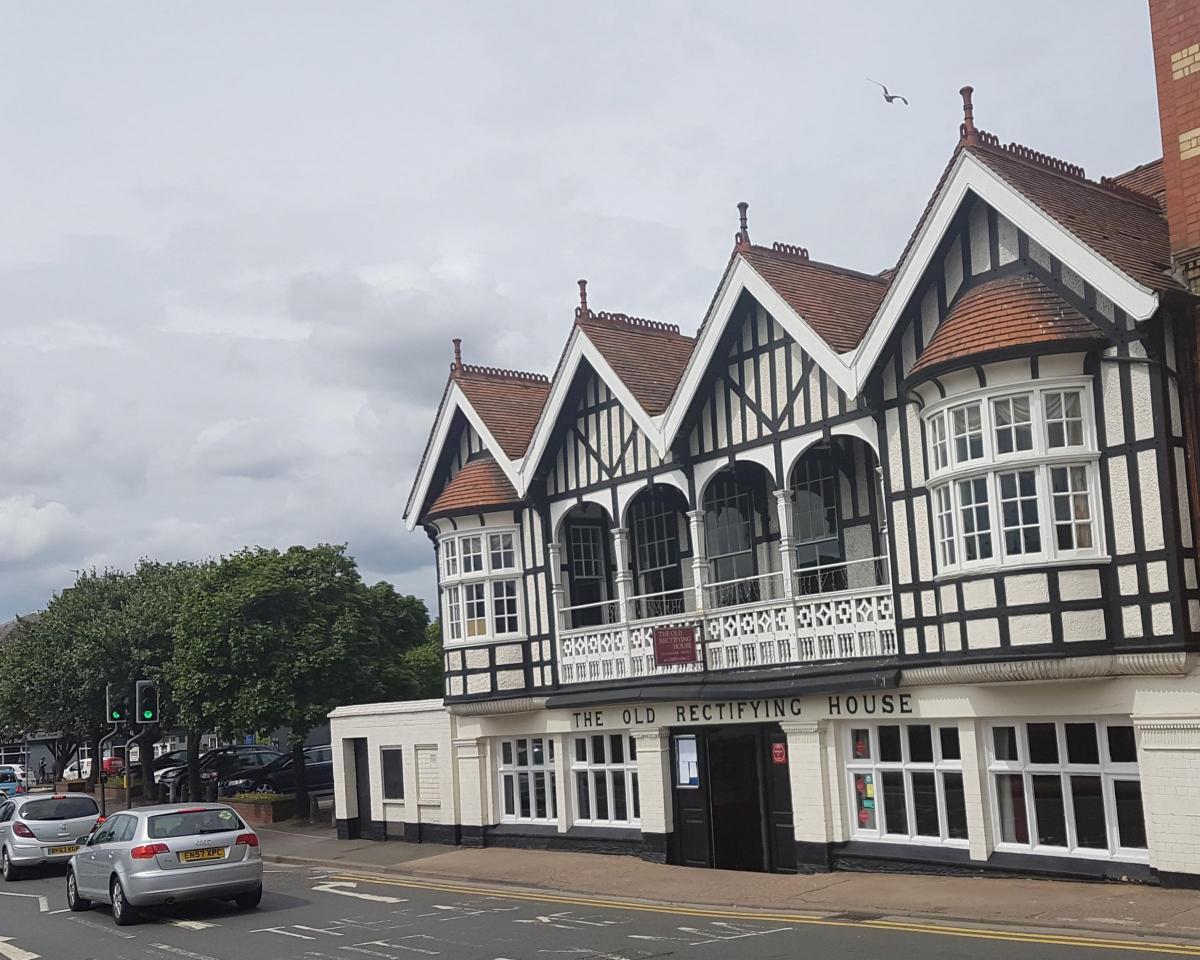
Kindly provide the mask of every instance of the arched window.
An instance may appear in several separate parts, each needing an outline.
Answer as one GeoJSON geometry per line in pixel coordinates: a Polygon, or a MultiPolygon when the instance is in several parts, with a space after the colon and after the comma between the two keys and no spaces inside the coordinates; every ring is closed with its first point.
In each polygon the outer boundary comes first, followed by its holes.
{"type": "Polygon", "coordinates": [[[794,493],[795,561],[798,573],[797,581],[799,593],[813,593],[846,588],[846,569],[840,565],[844,558],[839,527],[837,474],[832,450],[828,447],[819,447],[807,452],[794,467],[792,479],[794,493]],[[811,573],[804,572],[808,568],[814,568],[811,573]]]}
{"type": "Polygon", "coordinates": [[[678,497],[663,491],[649,491],[638,496],[630,508],[630,530],[636,593],[637,597],[635,615],[638,619],[682,613],[684,604],[680,538],[680,511],[677,503],[678,497]]]}
{"type": "Polygon", "coordinates": [[[756,531],[765,527],[765,490],[761,476],[750,470],[739,469],[735,471],[724,471],[712,480],[704,498],[705,544],[709,567],[710,582],[721,585],[714,590],[714,600],[719,605],[756,602],[762,595],[759,582],[755,578],[758,573],[756,553],[756,531]]]}

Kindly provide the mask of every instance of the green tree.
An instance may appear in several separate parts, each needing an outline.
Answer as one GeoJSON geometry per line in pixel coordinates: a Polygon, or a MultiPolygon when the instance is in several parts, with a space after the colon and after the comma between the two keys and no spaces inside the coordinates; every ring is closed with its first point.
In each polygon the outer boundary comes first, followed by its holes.
{"type": "Polygon", "coordinates": [[[303,743],[312,729],[325,721],[328,713],[341,704],[382,698],[393,692],[401,672],[394,664],[399,652],[419,644],[428,620],[422,602],[398,596],[388,584],[366,588],[344,546],[320,545],[280,550],[253,548],[220,559],[199,578],[198,587],[181,605],[175,649],[167,674],[181,716],[188,723],[208,722],[223,735],[288,727],[293,758],[297,816],[307,816],[308,797],[304,774],[303,743]]]}

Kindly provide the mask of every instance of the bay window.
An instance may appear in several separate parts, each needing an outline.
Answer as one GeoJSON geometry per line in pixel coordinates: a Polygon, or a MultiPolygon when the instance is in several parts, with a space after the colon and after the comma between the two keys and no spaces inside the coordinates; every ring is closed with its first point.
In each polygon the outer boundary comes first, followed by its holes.
{"type": "Polygon", "coordinates": [[[512,637],[521,633],[519,595],[519,565],[516,547],[518,535],[512,530],[498,531],[477,531],[447,535],[440,542],[442,599],[446,641],[450,643],[512,637]]]}
{"type": "Polygon", "coordinates": [[[925,416],[930,491],[939,574],[980,566],[1101,557],[1101,529],[1097,515],[1097,449],[1091,415],[1091,396],[1088,382],[1053,382],[989,391],[966,402],[949,401],[931,409],[925,416]]]}
{"type": "Polygon", "coordinates": [[[999,850],[1105,857],[1145,860],[1147,843],[1134,729],[1127,719],[1097,722],[1090,720],[1072,721],[1038,720],[1000,723],[989,728],[987,740],[989,778],[991,782],[994,827],[999,850]]]}

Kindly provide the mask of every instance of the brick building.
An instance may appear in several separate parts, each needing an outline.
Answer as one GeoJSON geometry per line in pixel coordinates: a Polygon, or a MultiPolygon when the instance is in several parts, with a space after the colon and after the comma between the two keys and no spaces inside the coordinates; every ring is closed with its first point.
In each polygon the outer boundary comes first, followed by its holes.
{"type": "Polygon", "coordinates": [[[1122,174],[1090,180],[1081,168],[977,128],[968,86],[957,146],[895,266],[872,275],[821,262],[797,245],[752,243],[744,204],[732,253],[694,337],[666,324],[590,308],[584,282],[567,342],[553,376],[473,366],[456,355],[405,516],[428,531],[437,557],[445,654],[445,703],[351,708],[333,714],[339,828],[348,835],[612,850],[680,864],[782,871],[847,868],[1025,872],[1196,883],[1200,878],[1200,588],[1197,583],[1197,295],[1200,291],[1200,6],[1183,0],[1152,0],[1164,157],[1122,174]]]}

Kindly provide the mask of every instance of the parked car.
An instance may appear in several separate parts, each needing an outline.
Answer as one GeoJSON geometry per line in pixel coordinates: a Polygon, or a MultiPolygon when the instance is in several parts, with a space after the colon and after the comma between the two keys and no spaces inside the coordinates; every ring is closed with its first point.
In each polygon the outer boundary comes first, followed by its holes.
{"type": "MultiPolygon", "coordinates": [[[[242,793],[293,793],[295,781],[293,757],[288,754],[278,758],[265,767],[238,769],[218,783],[218,796],[227,797],[242,793]]],[[[333,791],[333,774],[332,749],[329,745],[305,747],[305,781],[309,792],[333,791]]]]}
{"type": "MultiPolygon", "coordinates": [[[[200,759],[200,770],[202,785],[206,787],[211,786],[214,793],[221,778],[238,769],[261,769],[283,755],[280,751],[267,745],[245,744],[220,747],[205,753],[200,759]]],[[[188,799],[189,789],[186,764],[165,769],[159,780],[160,794],[165,791],[167,802],[177,802],[188,799]]]]}
{"type": "Polygon", "coordinates": [[[0,796],[12,796],[25,793],[25,786],[18,778],[15,772],[10,768],[0,768],[0,796]]]}
{"type": "Polygon", "coordinates": [[[231,899],[242,909],[253,909],[261,901],[263,869],[258,836],[227,805],[204,805],[195,807],[155,806],[120,812],[109,818],[70,860],[66,877],[67,905],[73,911],[89,910],[93,902],[109,903],[114,923],[124,926],[138,921],[140,906],[200,899],[231,899]]]}
{"type": "Polygon", "coordinates": [[[96,802],[89,796],[77,794],[67,795],[22,794],[0,804],[0,873],[6,881],[16,880],[27,867],[66,862],[79,850],[82,841],[102,818],[96,802]]]}
{"type": "Polygon", "coordinates": [[[74,761],[67,766],[64,771],[64,781],[70,781],[86,780],[90,779],[92,762],[90,758],[74,761]]]}
{"type": "Polygon", "coordinates": [[[10,769],[17,774],[18,782],[28,786],[28,777],[25,768],[22,764],[13,763],[11,764],[0,764],[0,770],[5,769],[10,769]]]}
{"type": "Polygon", "coordinates": [[[186,748],[167,752],[154,759],[153,763],[154,777],[154,782],[159,783],[164,773],[171,768],[186,764],[187,754],[186,748]]]}

